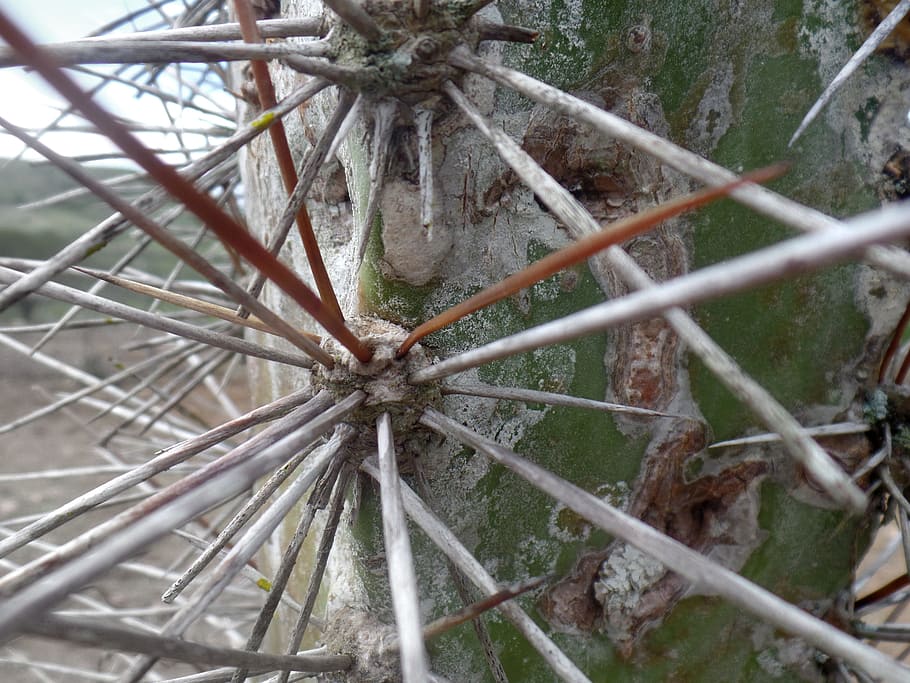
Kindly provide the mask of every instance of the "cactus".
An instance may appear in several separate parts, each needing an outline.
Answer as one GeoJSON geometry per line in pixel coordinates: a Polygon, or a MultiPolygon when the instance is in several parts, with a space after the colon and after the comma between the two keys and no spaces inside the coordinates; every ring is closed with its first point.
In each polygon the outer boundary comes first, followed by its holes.
{"type": "MultiPolygon", "coordinates": [[[[238,136],[223,175],[183,172],[220,192],[242,176],[246,226],[129,139],[111,118],[85,101],[6,20],[0,30],[21,61],[34,67],[219,237],[236,260],[227,276],[159,224],[147,198],[131,205],[70,164],[68,172],[214,283],[243,315],[183,296],[169,301],[247,327],[243,338],[156,316],[155,320],[60,285],[43,285],[41,292],[222,349],[196,362],[199,383],[235,353],[246,354],[256,415],[247,426],[298,407],[234,451],[95,529],[0,579],[6,599],[0,629],[139,652],[118,675],[137,681],[163,656],[229,668],[220,680],[239,680],[267,671],[309,671],[325,680],[821,680],[849,676],[904,680],[907,668],[859,639],[900,637],[861,620],[875,600],[856,601],[854,574],[880,522],[894,514],[904,529],[901,381],[897,352],[910,260],[890,243],[906,235],[906,207],[877,205],[903,196],[900,48],[872,57],[795,140],[800,120],[864,36],[853,5],[808,2],[749,7],[696,3],[571,3],[349,0],[320,4],[284,2],[279,20],[254,24],[274,10],[237,2],[232,45],[170,42],[198,35],[181,28],[154,44],[161,61],[232,59],[252,62],[255,95],[239,109],[238,136]],[[254,487],[246,512],[203,556],[222,559],[188,598],[179,597],[193,576],[182,576],[164,597],[178,606],[155,639],[52,615],[52,606],[153,540],[254,487]],[[269,594],[251,632],[238,629],[243,650],[287,652],[283,661],[220,645],[206,657],[181,638],[244,567],[269,594]],[[790,170],[764,189],[732,175],[786,159],[790,170]],[[263,513],[224,551],[232,535],[268,500],[263,513]],[[722,188],[675,206],[702,184],[722,188]],[[470,605],[473,630],[450,617],[470,605]],[[308,642],[327,651],[292,659],[308,642]],[[545,276],[536,274],[553,258],[565,258],[545,276]]],[[[3,270],[6,304],[77,261],[121,228],[109,228],[27,275],[3,270]]],[[[0,542],[6,554],[103,499],[73,506],[0,542]]],[[[156,456],[179,462],[198,439],[182,417],[162,423],[188,441],[156,456]]],[[[152,53],[136,40],[106,60],[148,62],[152,53]]],[[[167,296],[114,274],[82,271],[145,296],[167,296]]],[[[186,11],[184,25],[221,22],[200,3],[186,11]]],[[[55,59],[80,61],[97,43],[58,47],[55,59]]],[[[175,345],[174,364],[190,355],[175,345]]],[[[134,406],[132,421],[150,417],[134,406]]]]}

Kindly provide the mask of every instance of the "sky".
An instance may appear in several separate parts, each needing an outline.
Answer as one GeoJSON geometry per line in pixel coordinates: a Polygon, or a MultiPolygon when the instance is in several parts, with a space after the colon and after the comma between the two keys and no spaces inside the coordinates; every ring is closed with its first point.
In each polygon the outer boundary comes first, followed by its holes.
{"type": "Polygon", "coordinates": [[[15,21],[33,37],[43,42],[78,38],[90,32],[108,20],[144,4],[144,0],[80,0],[76,3],[72,0],[0,0],[0,8],[4,13],[15,21]]]}
{"type": "MultiPolygon", "coordinates": [[[[83,37],[114,18],[124,15],[134,8],[147,6],[147,0],[0,0],[0,10],[9,17],[32,38],[39,42],[51,42],[69,40],[83,37]]],[[[34,129],[52,122],[63,100],[35,74],[31,74],[20,68],[8,68],[0,70],[0,116],[24,128],[34,129]]],[[[165,125],[168,119],[160,105],[138,100],[124,87],[108,86],[99,99],[109,109],[125,117],[152,121],[165,125]]],[[[69,156],[103,153],[112,149],[108,142],[98,136],[59,133],[42,136],[42,141],[61,153],[69,156]]],[[[23,147],[19,140],[0,134],[0,158],[8,158],[19,154],[23,147]]],[[[86,78],[81,81],[86,89],[98,81],[86,78]]],[[[163,146],[163,140],[145,140],[152,146],[163,146]]],[[[78,123],[72,117],[70,123],[78,123]]],[[[36,158],[30,154],[25,158],[36,158]]]]}

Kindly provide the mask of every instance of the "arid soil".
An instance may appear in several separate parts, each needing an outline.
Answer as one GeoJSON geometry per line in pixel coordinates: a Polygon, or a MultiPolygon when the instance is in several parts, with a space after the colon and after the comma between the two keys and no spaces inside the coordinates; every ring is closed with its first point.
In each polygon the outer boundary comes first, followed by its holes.
{"type": "MultiPolygon", "coordinates": [[[[110,463],[95,444],[115,422],[111,420],[90,421],[96,410],[84,407],[73,407],[0,436],[0,475],[110,463]]],[[[124,670],[124,655],[29,638],[21,638],[0,650],[0,681],[34,681],[72,683],[93,680],[114,680],[113,672],[124,670]],[[24,656],[33,662],[77,667],[87,673],[78,676],[52,667],[40,674],[11,661],[24,656]],[[97,672],[96,677],[88,677],[88,671],[97,672]]],[[[74,391],[82,386],[24,355],[0,346],[0,425],[48,404],[54,395],[74,391]]],[[[132,327],[110,326],[102,329],[65,332],[42,351],[79,369],[101,376],[115,372],[119,363],[126,364],[141,357],[125,348],[136,339],[132,327]]],[[[0,481],[0,530],[20,528],[15,518],[50,510],[116,475],[108,473],[88,476],[69,476],[18,482],[0,481]]],[[[171,583],[165,579],[114,570],[86,590],[85,596],[121,607],[161,606],[156,597],[171,583]]],[[[134,560],[150,565],[167,566],[163,561],[184,555],[177,565],[181,569],[189,563],[184,557],[190,546],[173,537],[159,543],[134,560]]],[[[44,537],[52,544],[64,541],[112,513],[108,510],[87,515],[58,529],[44,537]]],[[[145,436],[145,443],[136,442],[132,463],[149,457],[165,443],[145,436]]],[[[194,673],[194,667],[168,664],[155,669],[168,677],[194,673]]],[[[36,550],[29,548],[18,551],[7,558],[18,565],[37,556],[36,550]]],[[[17,340],[32,345],[40,335],[17,335],[17,340]]],[[[61,608],[85,610],[85,606],[68,600],[61,608]]],[[[246,381],[243,367],[234,372],[240,386],[246,381]]],[[[11,564],[1,564],[0,574],[10,570],[11,564]]],[[[172,481],[174,477],[160,477],[160,484],[172,481]]],[[[211,627],[203,627],[209,633],[197,635],[212,637],[211,627]]],[[[209,406],[215,403],[207,396],[209,406]]]]}

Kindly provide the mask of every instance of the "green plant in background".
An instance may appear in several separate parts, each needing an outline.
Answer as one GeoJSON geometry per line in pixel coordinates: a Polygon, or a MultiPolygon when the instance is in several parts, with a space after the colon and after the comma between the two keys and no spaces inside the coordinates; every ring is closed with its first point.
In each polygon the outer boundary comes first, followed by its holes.
{"type": "MultiPolygon", "coordinates": [[[[328,622],[315,639],[354,661],[338,680],[427,679],[429,668],[450,680],[814,680],[855,674],[900,681],[905,669],[857,641],[857,635],[893,636],[854,619],[852,580],[886,504],[900,519],[901,451],[888,452],[895,413],[868,418],[869,393],[901,372],[886,351],[906,300],[907,254],[892,247],[867,247],[860,235],[907,223],[900,207],[845,225],[832,217],[849,217],[901,196],[900,153],[906,140],[905,67],[888,56],[873,57],[794,144],[787,146],[804,113],[863,38],[856,6],[836,3],[737,4],[504,2],[453,2],[333,2],[328,24],[300,22],[294,30],[323,40],[284,40],[231,58],[280,55],[267,72],[254,62],[255,103],[242,114],[245,209],[251,231],[280,254],[320,292],[321,305],[229,228],[198,198],[149,161],[144,167],[268,278],[257,314],[337,338],[319,352],[287,330],[282,353],[310,352],[318,366],[263,354],[271,332],[249,331],[253,393],[257,406],[287,395],[314,394],[305,428],[334,434],[193,595],[162,627],[162,635],[179,638],[279,523],[279,533],[258,561],[272,596],[245,648],[259,649],[283,588],[301,606],[273,623],[274,647],[296,653],[320,588],[328,622]],[[408,332],[573,241],[695,189],[783,159],[793,166],[768,192],[753,185],[728,190],[736,197],[657,226],[536,283],[530,279],[506,296],[418,339],[408,332]],[[510,584],[531,593],[427,642],[428,658],[418,629],[510,584]],[[276,127],[256,138],[277,101],[307,103],[300,117],[286,117],[287,154],[276,127]],[[318,549],[302,545],[318,506],[330,507],[318,549]],[[419,530],[402,546],[401,498],[419,530]],[[865,248],[862,263],[805,273],[865,248]],[[800,231],[815,235],[775,252],[761,250],[800,231]],[[293,501],[318,480],[309,503],[295,510],[293,501]],[[348,482],[359,483],[340,524],[348,482]],[[779,432],[778,439],[737,439],[764,431],[779,432]],[[398,490],[397,468],[416,493],[398,490]],[[815,442],[800,426],[824,428],[815,442]],[[343,310],[352,339],[333,310],[343,310]]],[[[203,469],[196,501],[175,491],[162,508],[79,559],[78,540],[58,574],[33,561],[38,578],[16,570],[0,586],[22,590],[8,601],[5,628],[28,610],[42,609],[161,533],[237,493],[302,447],[291,435],[235,482],[203,469]]],[[[145,642],[125,679],[138,680],[162,653],[145,642]]],[[[285,21],[322,16],[320,6],[287,1],[280,12],[285,21]]],[[[240,25],[230,37],[257,42],[248,6],[238,3],[240,25]]],[[[73,639],[73,634],[53,619],[25,630],[73,639]]],[[[266,662],[232,663],[236,681],[266,662]]]]}

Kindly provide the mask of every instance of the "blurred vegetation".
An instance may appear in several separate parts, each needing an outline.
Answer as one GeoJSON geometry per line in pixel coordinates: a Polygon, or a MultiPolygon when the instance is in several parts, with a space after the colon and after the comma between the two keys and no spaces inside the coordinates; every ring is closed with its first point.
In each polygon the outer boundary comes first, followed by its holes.
{"type": "MultiPolygon", "coordinates": [[[[0,256],[25,259],[47,259],[112,214],[110,207],[90,194],[85,194],[48,205],[28,206],[34,203],[78,188],[77,184],[62,172],[49,164],[8,160],[0,162],[0,256]]],[[[0,315],[0,322],[7,324],[18,321],[45,322],[56,319],[68,309],[68,305],[41,297],[32,296],[0,315]]],[[[127,231],[84,262],[88,268],[108,269],[134,246],[139,236],[135,231],[127,231]]],[[[167,276],[175,262],[175,257],[156,244],[149,244],[133,262],[132,267],[159,276],[167,276]]],[[[104,295],[134,306],[148,306],[149,299],[107,287],[104,295]]],[[[133,180],[114,187],[123,196],[133,199],[149,188],[143,180],[133,180]]],[[[131,173],[129,169],[96,167],[87,167],[98,178],[107,179],[131,173]]],[[[64,275],[58,281],[85,289],[89,286],[85,278],[64,275]]],[[[180,229],[191,228],[194,224],[190,218],[180,217],[173,225],[180,229]]],[[[189,270],[182,278],[192,276],[189,270]]]]}

